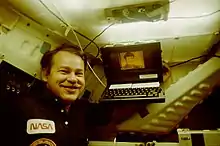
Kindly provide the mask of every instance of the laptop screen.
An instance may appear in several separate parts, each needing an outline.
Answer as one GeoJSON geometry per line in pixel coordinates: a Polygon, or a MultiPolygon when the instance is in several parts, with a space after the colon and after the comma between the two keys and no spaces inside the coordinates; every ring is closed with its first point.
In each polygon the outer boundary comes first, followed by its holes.
{"type": "Polygon", "coordinates": [[[105,73],[107,80],[108,83],[121,83],[136,82],[157,81],[162,81],[162,66],[161,51],[160,44],[158,41],[157,43],[143,44],[117,46],[105,47],[101,48],[101,51],[104,68],[105,73]]]}

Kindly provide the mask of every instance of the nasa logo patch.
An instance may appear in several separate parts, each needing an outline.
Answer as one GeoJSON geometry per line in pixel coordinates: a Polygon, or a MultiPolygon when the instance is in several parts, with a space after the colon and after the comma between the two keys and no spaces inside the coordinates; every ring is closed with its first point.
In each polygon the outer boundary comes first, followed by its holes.
{"type": "Polygon", "coordinates": [[[30,134],[34,134],[49,133],[55,133],[56,129],[55,131],[55,125],[54,121],[42,119],[29,119],[27,122],[27,133],[30,134]]]}
{"type": "Polygon", "coordinates": [[[33,142],[30,146],[40,146],[42,145],[47,146],[56,146],[56,145],[52,140],[45,138],[41,138],[33,142]]]}

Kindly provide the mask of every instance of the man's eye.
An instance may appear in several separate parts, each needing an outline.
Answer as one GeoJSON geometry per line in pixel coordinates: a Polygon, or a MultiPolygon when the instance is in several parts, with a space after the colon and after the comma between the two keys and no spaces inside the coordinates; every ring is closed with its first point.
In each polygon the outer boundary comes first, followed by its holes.
{"type": "Polygon", "coordinates": [[[76,75],[83,75],[83,72],[76,72],[76,75]]]}
{"type": "Polygon", "coordinates": [[[67,74],[69,72],[66,70],[60,70],[58,71],[64,74],[67,74]]]}

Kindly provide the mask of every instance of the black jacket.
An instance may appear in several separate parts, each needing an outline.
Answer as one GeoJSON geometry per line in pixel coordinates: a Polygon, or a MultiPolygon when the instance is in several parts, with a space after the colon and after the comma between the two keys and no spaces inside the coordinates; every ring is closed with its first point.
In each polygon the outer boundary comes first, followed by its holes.
{"type": "Polygon", "coordinates": [[[87,101],[82,100],[78,100],[73,103],[68,113],[65,112],[63,104],[53,95],[46,89],[41,90],[30,95],[21,97],[9,97],[2,99],[0,104],[2,117],[0,121],[1,126],[1,130],[3,134],[0,138],[0,145],[15,146],[20,146],[39,145],[58,146],[88,146],[87,137],[88,139],[87,131],[91,125],[91,123],[95,124],[97,119],[91,118],[94,115],[89,114],[91,106],[87,101]]]}

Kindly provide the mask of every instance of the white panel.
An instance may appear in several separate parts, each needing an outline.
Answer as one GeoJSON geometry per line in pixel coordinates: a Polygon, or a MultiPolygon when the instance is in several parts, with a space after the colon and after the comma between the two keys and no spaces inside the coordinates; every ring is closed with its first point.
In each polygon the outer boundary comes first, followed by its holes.
{"type": "Polygon", "coordinates": [[[31,75],[37,74],[37,78],[40,78],[40,60],[42,56],[41,52],[40,51],[41,46],[43,43],[45,41],[51,44],[52,48],[53,48],[58,45],[56,44],[62,42],[62,40],[58,38],[60,37],[56,37],[48,31],[39,27],[31,21],[27,21],[22,18],[18,22],[17,26],[15,28],[0,36],[0,55],[4,55],[2,59],[8,62],[26,72],[31,75]],[[31,26],[26,26],[27,23],[31,24],[29,25],[31,26]],[[45,35],[49,35],[48,37],[45,35]]]}
{"type": "MultiPolygon", "coordinates": [[[[219,18],[220,14],[217,13],[211,16],[193,19],[171,19],[165,22],[146,23],[142,24],[136,24],[129,26],[121,25],[123,26],[114,26],[104,33],[102,38],[101,36],[98,42],[119,42],[131,40],[146,40],[151,39],[172,37],[205,34],[215,31],[219,28],[219,18]]],[[[122,1],[114,0],[104,0],[106,1],[98,0],[93,1],[83,0],[58,0],[50,1],[42,0],[50,9],[60,17],[62,15],[70,23],[74,26],[83,31],[87,36],[92,37],[97,34],[107,25],[105,20],[104,13],[104,8],[127,5],[132,4],[136,4],[145,2],[149,2],[149,0],[127,0],[126,2],[122,1]]],[[[170,4],[170,12],[169,17],[188,17],[206,15],[220,9],[220,0],[210,0],[207,4],[207,0],[176,0],[170,4]]],[[[26,0],[22,3],[18,0],[9,0],[13,5],[20,10],[27,13],[35,18],[39,21],[60,31],[64,31],[60,28],[60,24],[54,16],[50,15],[46,9],[41,5],[39,1],[34,1],[26,0]],[[32,9],[34,5],[36,9],[32,9]]]]}
{"type": "Polygon", "coordinates": [[[216,37],[213,35],[200,35],[202,36],[183,37],[176,39],[165,39],[161,41],[162,51],[163,60],[170,62],[175,62],[184,61],[190,59],[194,57],[197,57],[203,54],[207,49],[211,47],[211,45],[213,42],[213,37],[216,37]]]}
{"type": "Polygon", "coordinates": [[[38,52],[40,51],[32,52],[32,51],[40,45],[42,44],[42,41],[28,34],[26,34],[20,30],[16,29],[12,31],[11,31],[3,38],[2,39],[2,45],[0,49],[0,52],[5,55],[4,60],[5,60],[23,70],[27,72],[32,75],[37,72],[37,69],[39,69],[39,60],[41,56],[42,55],[38,52]],[[14,43],[9,43],[8,40],[12,41],[14,43]]]}
{"type": "Polygon", "coordinates": [[[64,29],[62,30],[62,28],[60,24],[58,19],[50,14],[51,13],[47,10],[45,8],[39,1],[31,0],[23,0],[21,4],[20,0],[9,0],[13,5],[14,7],[18,9],[18,11],[20,11],[28,16],[32,17],[33,18],[39,22],[43,24],[49,25],[48,26],[52,29],[56,29],[60,31],[65,31],[64,30],[64,29]]]}
{"type": "MultiPolygon", "coordinates": [[[[197,57],[203,54],[207,49],[211,47],[211,46],[213,35],[201,35],[203,36],[186,37],[180,38],[176,41],[171,43],[174,45],[174,46],[171,58],[170,57],[171,61],[179,62],[177,61],[184,61],[190,59],[194,57],[197,57]]],[[[169,49],[167,48],[163,48],[166,53],[166,49],[169,49]]]]}

